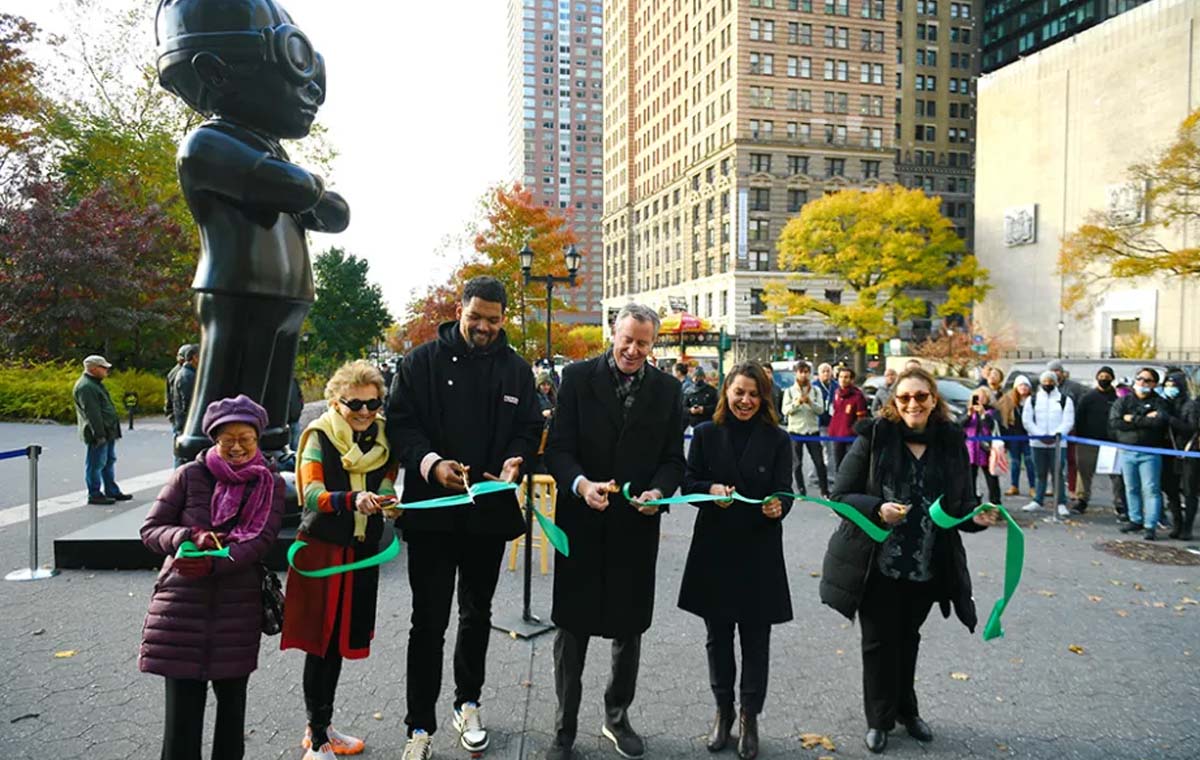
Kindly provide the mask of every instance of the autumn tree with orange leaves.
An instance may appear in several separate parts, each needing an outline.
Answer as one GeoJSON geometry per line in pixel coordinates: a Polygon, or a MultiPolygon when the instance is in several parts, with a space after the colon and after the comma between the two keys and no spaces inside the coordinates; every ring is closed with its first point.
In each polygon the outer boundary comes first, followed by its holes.
{"type": "MultiPolygon", "coordinates": [[[[407,310],[408,317],[399,330],[398,341],[415,346],[432,339],[439,323],[454,318],[457,299],[463,284],[472,277],[487,275],[496,277],[505,285],[510,297],[506,323],[510,344],[529,360],[540,358],[544,352],[545,328],[543,319],[546,303],[546,287],[535,280],[525,287],[518,254],[527,243],[534,252],[532,274],[566,276],[564,249],[578,240],[566,218],[536,203],[531,190],[516,183],[492,188],[481,200],[482,228],[476,232],[473,243],[477,256],[458,267],[445,283],[431,286],[411,301],[407,310]],[[527,318],[522,313],[521,295],[524,289],[527,318]]],[[[555,322],[552,327],[554,352],[578,358],[599,352],[604,344],[591,333],[572,333],[572,326],[555,322]]],[[[553,312],[561,314],[570,309],[560,298],[554,297],[553,312]]]]}

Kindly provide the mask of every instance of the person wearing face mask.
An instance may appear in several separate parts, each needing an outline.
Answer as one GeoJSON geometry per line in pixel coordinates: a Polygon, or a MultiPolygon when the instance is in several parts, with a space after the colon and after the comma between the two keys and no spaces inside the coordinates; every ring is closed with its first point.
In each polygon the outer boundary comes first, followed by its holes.
{"type": "MultiPolygon", "coordinates": [[[[1186,378],[1181,373],[1168,371],[1162,386],[1162,394],[1167,403],[1169,417],[1167,433],[1170,447],[1179,450],[1183,450],[1194,431],[1184,414],[1184,409],[1190,400],[1188,396],[1186,378]]],[[[1187,460],[1182,457],[1164,457],[1161,481],[1165,504],[1170,515],[1170,538],[1180,538],[1183,518],[1183,506],[1182,501],[1184,464],[1187,460]]]]}
{"type": "Polygon", "coordinates": [[[552,618],[557,627],[553,650],[557,708],[555,734],[547,760],[563,760],[572,756],[582,695],[582,674],[590,639],[597,636],[611,640],[611,676],[605,694],[601,733],[624,758],[641,758],[646,744],[630,723],[628,710],[635,696],[642,637],[652,622],[661,513],[658,506],[644,503],[676,492],[684,473],[680,386],[665,373],[647,369],[646,360],[661,325],[657,312],[641,304],[626,304],[614,321],[612,347],[602,356],[566,367],[546,451],[546,463],[557,484],[556,523],[571,537],[570,555],[555,554],[552,618]],[[628,500],[621,488],[628,483],[628,500]]]}
{"type": "MultiPolygon", "coordinates": [[[[357,360],[341,366],[325,385],[326,411],[306,427],[299,440],[295,487],[302,503],[302,521],[296,538],[308,544],[297,558],[299,568],[309,570],[347,564],[372,557],[381,551],[385,516],[394,519],[396,467],[380,416],[385,389],[382,373],[366,360],[357,360]]],[[[281,648],[306,651],[302,682],[308,723],[301,744],[307,750],[303,760],[333,760],[336,754],[358,754],[364,750],[364,740],[338,732],[331,724],[335,694],[344,658],[367,658],[374,632],[379,569],[372,567],[320,578],[306,576],[288,568],[281,648]]]]}
{"type": "MultiPolygon", "coordinates": [[[[1070,398],[1077,411],[1083,396],[1088,390],[1083,384],[1071,379],[1070,374],[1061,360],[1056,359],[1047,363],[1047,369],[1055,374],[1056,384],[1060,392],[1070,398]]],[[[1073,442],[1066,442],[1063,448],[1065,459],[1066,484],[1068,489],[1067,497],[1074,497],[1077,477],[1077,445],[1073,442]]],[[[1069,434],[1074,434],[1076,430],[1070,430],[1069,434]]]]}
{"type": "MultiPolygon", "coordinates": [[[[1193,541],[1193,530],[1200,498],[1200,458],[1189,457],[1182,460],[1182,484],[1184,501],[1183,518],[1180,525],[1178,538],[1185,541],[1193,541]]],[[[1193,398],[1182,409],[1182,420],[1192,432],[1184,441],[1183,449],[1190,452],[1200,452],[1200,398],[1193,398]]]]}
{"type": "Polygon", "coordinates": [[[885,751],[889,732],[898,722],[919,742],[933,741],[933,731],[921,716],[915,691],[915,673],[921,637],[920,630],[935,602],[947,618],[952,605],[959,620],[972,632],[978,621],[971,590],[971,577],[960,532],[977,532],[995,523],[995,512],[984,512],[948,531],[935,528],[928,509],[940,496],[942,509],[951,516],[964,516],[978,505],[970,480],[970,468],[964,430],[952,421],[945,401],[939,397],[933,376],[919,368],[901,372],[894,395],[880,417],[858,423],[858,436],[838,473],[833,496],[892,532],[883,543],[876,543],[851,522],[843,518],[829,540],[820,581],[820,600],[853,621],[857,613],[860,622],[867,749],[875,754],[885,751]]]}
{"type": "MultiPolygon", "coordinates": [[[[699,503],[679,596],[678,607],[703,618],[706,627],[709,679],[718,710],[706,746],[714,753],[728,745],[734,720],[735,677],[734,632],[740,637],[742,664],[739,698],[737,755],[744,760],[757,757],[759,744],[757,718],[763,707],[767,690],[770,626],[793,619],[782,541],[782,521],[793,505],[790,497],[776,497],[760,505],[728,500],[699,503]]],[[[791,488],[789,435],[780,429],[771,401],[769,373],[753,362],[735,366],[726,376],[713,420],[695,429],[681,491],[726,496],[734,492],[756,500],[791,488]]]]}
{"type": "Polygon", "coordinates": [[[982,386],[973,391],[968,409],[957,422],[962,426],[967,439],[968,460],[971,466],[971,481],[973,493],[978,494],[977,487],[978,474],[982,470],[988,491],[988,501],[993,504],[999,504],[1001,500],[999,477],[991,472],[989,468],[993,447],[1002,450],[1006,444],[1001,440],[971,440],[978,438],[993,438],[1000,435],[1000,425],[999,414],[992,404],[993,397],[988,387],[982,386]]]}
{"type": "MultiPolygon", "coordinates": [[[[1030,443],[1033,453],[1037,478],[1035,499],[1023,507],[1022,511],[1033,512],[1041,509],[1045,498],[1049,479],[1055,472],[1055,456],[1061,449],[1055,440],[1055,436],[1065,436],[1074,427],[1075,413],[1074,401],[1056,387],[1057,379],[1053,371],[1047,370],[1039,378],[1039,389],[1025,401],[1022,410],[1022,422],[1028,434],[1033,437],[1030,443]]],[[[1057,500],[1057,514],[1061,517],[1069,516],[1064,475],[1065,461],[1060,464],[1053,492],[1057,500]]]]}
{"type": "MultiPolygon", "coordinates": [[[[812,384],[820,390],[823,400],[823,408],[818,418],[820,436],[829,436],[829,428],[831,421],[833,398],[838,385],[834,376],[833,367],[827,363],[822,363],[818,366],[817,377],[812,384]]],[[[837,466],[833,441],[821,441],[828,473],[832,476],[836,474],[837,466]]]]}
{"type": "MultiPolygon", "coordinates": [[[[510,347],[503,327],[508,300],[504,285],[495,277],[479,276],[464,284],[456,319],[439,325],[436,338],[406,355],[389,394],[386,429],[389,443],[404,469],[403,502],[464,494],[470,484],[491,479],[517,483],[533,464],[543,424],[530,365],[510,347]]],[[[405,540],[413,611],[407,651],[406,722],[409,739],[404,756],[408,760],[423,760],[431,755],[431,736],[439,727],[435,706],[441,690],[444,642],[457,580],[458,631],[454,649],[454,679],[453,723],[463,749],[481,753],[490,743],[480,709],[487,651],[491,633],[491,607],[506,543],[525,531],[525,524],[513,490],[481,495],[468,504],[446,508],[405,511],[397,522],[405,540]]]]}
{"type": "MultiPolygon", "coordinates": [[[[1096,374],[1096,386],[1081,398],[1076,414],[1075,431],[1079,437],[1104,441],[1111,440],[1108,425],[1110,408],[1117,400],[1117,394],[1113,385],[1115,374],[1111,367],[1102,366],[1096,374]]],[[[1085,513],[1090,499],[1099,451],[1098,445],[1076,444],[1076,456],[1078,479],[1076,490],[1076,499],[1071,505],[1071,510],[1077,513],[1085,513]]],[[[1119,485],[1115,482],[1111,482],[1115,493],[1119,485]]]]}
{"type": "MultiPolygon", "coordinates": [[[[1169,423],[1169,411],[1165,399],[1154,392],[1159,380],[1158,371],[1147,367],[1139,370],[1136,375],[1132,394],[1117,401],[1110,409],[1109,426],[1114,438],[1121,443],[1145,447],[1168,448],[1167,430],[1169,423]]],[[[1124,450],[1120,453],[1128,513],[1128,522],[1120,529],[1123,534],[1144,531],[1145,540],[1155,540],[1162,503],[1161,480],[1162,460],[1161,455],[1143,452],[1124,450]]]]}
{"type": "MultiPolygon", "coordinates": [[[[1032,384],[1026,376],[1018,375],[1014,380],[1012,389],[1001,397],[997,405],[1001,423],[1001,431],[1004,436],[1018,436],[1023,437],[1027,435],[1021,416],[1024,402],[1032,393],[1032,384]]],[[[1029,441],[1024,439],[1006,442],[1010,458],[1010,471],[1011,483],[1004,495],[1019,495],[1020,477],[1023,465],[1029,487],[1030,497],[1035,497],[1035,470],[1029,441]]]]}

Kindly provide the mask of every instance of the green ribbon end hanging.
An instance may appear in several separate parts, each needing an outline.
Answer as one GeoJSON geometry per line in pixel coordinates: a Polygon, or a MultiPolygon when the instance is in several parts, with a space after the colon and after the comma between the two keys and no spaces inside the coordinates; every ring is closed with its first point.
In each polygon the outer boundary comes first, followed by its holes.
{"type": "Polygon", "coordinates": [[[228,546],[219,549],[207,550],[200,550],[195,543],[189,540],[185,540],[180,546],[175,555],[176,558],[196,558],[203,557],[226,558],[233,560],[230,556],[230,550],[228,546]]]}
{"type": "Polygon", "coordinates": [[[394,559],[400,554],[401,544],[398,537],[393,534],[392,541],[385,550],[365,559],[345,564],[311,570],[303,570],[295,564],[295,556],[308,544],[300,539],[293,542],[287,553],[287,561],[290,567],[297,573],[306,577],[317,578],[323,578],[339,574],[381,565],[394,559]]]}

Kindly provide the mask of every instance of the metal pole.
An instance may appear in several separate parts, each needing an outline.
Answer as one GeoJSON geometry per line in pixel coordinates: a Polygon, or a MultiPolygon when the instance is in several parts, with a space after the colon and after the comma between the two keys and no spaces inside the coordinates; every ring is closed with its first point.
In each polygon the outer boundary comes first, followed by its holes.
{"type": "Polygon", "coordinates": [[[26,452],[29,464],[29,567],[8,573],[4,580],[13,581],[39,580],[52,577],[58,574],[58,569],[38,568],[38,462],[42,447],[35,444],[27,447],[26,452]]]}
{"type": "Polygon", "coordinates": [[[546,304],[547,308],[546,327],[546,358],[549,372],[553,378],[554,375],[554,363],[552,357],[552,344],[551,329],[552,307],[552,293],[554,281],[553,277],[548,275],[546,279],[546,293],[547,299],[546,304]]]}
{"type": "Polygon", "coordinates": [[[1058,521],[1057,508],[1059,504],[1064,503],[1064,495],[1059,488],[1062,481],[1062,436],[1058,434],[1055,435],[1053,473],[1054,482],[1053,487],[1054,503],[1051,509],[1051,514],[1050,519],[1053,523],[1058,521]]]}
{"type": "Polygon", "coordinates": [[[524,554],[525,558],[522,620],[529,623],[541,623],[540,619],[533,615],[531,611],[532,546],[533,532],[533,500],[534,496],[533,479],[533,467],[530,467],[526,479],[525,511],[526,525],[524,554]]]}

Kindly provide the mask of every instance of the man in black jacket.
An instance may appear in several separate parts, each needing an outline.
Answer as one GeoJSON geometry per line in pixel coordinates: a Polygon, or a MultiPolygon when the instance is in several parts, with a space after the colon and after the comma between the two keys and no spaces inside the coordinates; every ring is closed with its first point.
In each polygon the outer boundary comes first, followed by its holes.
{"type": "MultiPolygon", "coordinates": [[[[503,283],[492,277],[475,277],[466,284],[457,311],[459,321],[440,324],[436,339],[416,348],[404,360],[394,380],[388,403],[386,434],[405,471],[403,502],[413,502],[465,492],[469,484],[495,478],[515,483],[532,462],[542,426],[530,365],[509,346],[503,327],[507,298],[503,283]]],[[[524,531],[524,523],[513,491],[480,496],[471,505],[404,512],[397,522],[408,548],[408,572],[413,608],[407,655],[407,723],[410,743],[428,748],[428,737],[437,730],[435,703],[441,687],[444,636],[458,575],[459,626],[454,655],[455,683],[454,722],[464,749],[481,753],[489,744],[479,707],[491,621],[491,606],[506,542],[524,531]]]]}
{"type": "MultiPolygon", "coordinates": [[[[1077,404],[1075,418],[1075,432],[1079,437],[1105,441],[1111,440],[1108,423],[1111,406],[1117,401],[1117,395],[1113,383],[1115,374],[1111,367],[1102,366],[1096,375],[1096,387],[1084,394],[1077,404]]],[[[1082,513],[1087,509],[1098,458],[1099,446],[1078,444],[1076,451],[1078,476],[1077,499],[1071,506],[1073,512],[1082,513]]],[[[1117,476],[1110,475],[1114,493],[1114,500],[1118,498],[1117,476]]]]}
{"type": "Polygon", "coordinates": [[[581,676],[590,637],[597,636],[612,639],[612,670],[605,696],[605,716],[602,732],[625,758],[641,758],[645,744],[630,725],[627,712],[635,693],[642,634],[649,628],[653,611],[660,517],[658,508],[642,503],[675,492],[684,473],[680,387],[671,377],[646,366],[660,324],[657,313],[643,305],[627,304],[619,313],[613,327],[613,347],[599,358],[570,364],[565,370],[546,454],[547,465],[557,484],[556,521],[571,538],[571,556],[556,555],[552,617],[558,628],[554,645],[555,677],[558,706],[555,740],[546,756],[548,760],[564,760],[571,756],[582,692],[581,676]],[[628,501],[618,489],[628,482],[632,498],[628,501]]]}
{"type": "MultiPolygon", "coordinates": [[[[1168,447],[1167,432],[1169,413],[1165,400],[1153,391],[1159,380],[1158,372],[1151,368],[1141,368],[1136,375],[1133,393],[1115,402],[1111,407],[1109,421],[1110,431],[1118,442],[1142,447],[1163,448],[1168,447]]],[[[1144,530],[1144,538],[1151,541],[1156,539],[1156,529],[1161,512],[1162,502],[1161,483],[1162,461],[1160,454],[1123,450],[1121,454],[1122,470],[1125,483],[1129,522],[1121,528],[1121,532],[1128,533],[1144,530]]]]}
{"type": "Polygon", "coordinates": [[[717,390],[706,382],[705,371],[700,367],[696,367],[692,374],[693,385],[690,391],[685,395],[683,403],[688,416],[688,424],[694,427],[704,422],[711,420],[717,406],[718,396],[717,390]]]}
{"type": "MultiPolygon", "coordinates": [[[[173,377],[172,391],[173,418],[172,423],[177,436],[182,432],[186,424],[195,390],[199,357],[199,345],[191,344],[181,348],[184,361],[173,377]]],[[[176,467],[184,466],[188,460],[179,456],[176,451],[175,462],[176,467]]]]}

